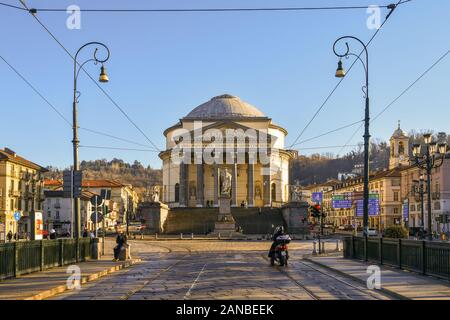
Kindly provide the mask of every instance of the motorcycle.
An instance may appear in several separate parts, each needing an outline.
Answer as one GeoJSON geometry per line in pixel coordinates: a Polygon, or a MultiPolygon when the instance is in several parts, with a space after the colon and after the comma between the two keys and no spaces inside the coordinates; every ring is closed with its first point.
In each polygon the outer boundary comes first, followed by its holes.
{"type": "Polygon", "coordinates": [[[289,244],[291,240],[291,238],[287,235],[281,235],[276,238],[276,244],[270,258],[271,260],[271,265],[273,266],[275,265],[275,261],[277,261],[280,266],[287,266],[289,257],[287,244],[289,244]]]}

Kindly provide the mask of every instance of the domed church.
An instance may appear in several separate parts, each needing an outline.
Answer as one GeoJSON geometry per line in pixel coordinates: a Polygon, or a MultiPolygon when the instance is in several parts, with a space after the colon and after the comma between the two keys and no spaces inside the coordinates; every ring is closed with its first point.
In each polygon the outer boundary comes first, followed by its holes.
{"type": "Polygon", "coordinates": [[[218,207],[221,187],[220,173],[224,170],[231,175],[231,190],[230,194],[231,206],[262,207],[280,207],[289,201],[289,163],[296,153],[285,149],[286,130],[272,122],[272,120],[256,107],[235,96],[225,94],[213,98],[195,108],[175,124],[164,131],[167,149],[159,154],[163,162],[163,184],[160,196],[160,200],[171,208],[184,207],[218,207]],[[180,162],[179,154],[183,154],[180,162]]]}

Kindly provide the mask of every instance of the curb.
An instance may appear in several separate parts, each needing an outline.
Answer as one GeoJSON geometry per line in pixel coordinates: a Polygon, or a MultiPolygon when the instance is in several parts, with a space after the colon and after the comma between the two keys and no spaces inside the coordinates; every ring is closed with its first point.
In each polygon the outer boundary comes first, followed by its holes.
{"type": "MultiPolygon", "coordinates": [[[[329,266],[316,261],[306,257],[303,258],[303,259],[326,269],[336,273],[340,275],[351,279],[359,283],[366,285],[365,281],[359,278],[339,270],[333,268],[329,266]]],[[[402,300],[413,300],[388,289],[382,288],[378,290],[397,299],[402,300]]]]}
{"type": "MultiPolygon", "coordinates": [[[[85,276],[80,279],[80,283],[83,284],[94,281],[103,277],[107,275],[129,267],[134,265],[137,263],[141,262],[141,259],[131,259],[120,264],[98,272],[85,276]]],[[[35,295],[28,297],[22,300],[42,300],[70,290],[65,283],[64,284],[41,292],[35,295]]]]}

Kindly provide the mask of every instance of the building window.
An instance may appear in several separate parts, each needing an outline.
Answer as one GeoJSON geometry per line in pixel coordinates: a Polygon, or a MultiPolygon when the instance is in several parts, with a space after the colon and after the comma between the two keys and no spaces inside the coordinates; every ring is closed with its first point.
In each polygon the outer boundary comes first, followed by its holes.
{"type": "Polygon", "coordinates": [[[415,205],[413,204],[411,205],[410,206],[410,211],[413,212],[415,211],[415,205]]]}
{"type": "Polygon", "coordinates": [[[394,192],[394,201],[399,201],[399,192],[394,192]]]}
{"type": "Polygon", "coordinates": [[[434,210],[441,210],[440,202],[435,202],[434,205],[434,210]]]}
{"type": "Polygon", "coordinates": [[[175,202],[179,202],[180,200],[180,192],[179,183],[176,183],[175,186],[175,202]]]}
{"type": "Polygon", "coordinates": [[[276,196],[276,184],[274,183],[272,183],[271,188],[271,197],[272,201],[277,201],[276,196]]]}
{"type": "Polygon", "coordinates": [[[398,208],[394,208],[393,212],[394,214],[398,214],[399,211],[398,208]]]}

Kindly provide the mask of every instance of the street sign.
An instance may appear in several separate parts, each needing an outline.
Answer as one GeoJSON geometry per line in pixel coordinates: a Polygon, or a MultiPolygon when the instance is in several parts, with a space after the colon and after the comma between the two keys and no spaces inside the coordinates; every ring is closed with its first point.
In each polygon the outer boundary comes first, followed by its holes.
{"type": "Polygon", "coordinates": [[[333,195],[332,198],[332,207],[335,209],[351,209],[353,204],[351,199],[348,194],[340,194],[338,195],[333,195]]]}
{"type": "Polygon", "coordinates": [[[80,170],[73,171],[71,170],[67,170],[63,172],[63,189],[64,197],[72,197],[72,195],[75,197],[81,197],[82,191],[82,171],[80,170]],[[73,189],[72,191],[72,187],[73,185],[73,189]]]}
{"type": "Polygon", "coordinates": [[[17,222],[18,221],[20,220],[22,216],[21,212],[18,212],[18,211],[14,213],[14,218],[17,222]]]}
{"type": "Polygon", "coordinates": [[[73,193],[74,197],[78,197],[77,198],[81,197],[82,193],[82,171],[80,170],[76,170],[75,172],[74,170],[73,181],[73,186],[74,184],[73,193]]]}
{"type": "Polygon", "coordinates": [[[98,223],[102,222],[103,220],[103,215],[99,212],[97,213],[93,212],[90,217],[92,222],[97,224],[98,223]]]}
{"type": "Polygon", "coordinates": [[[92,205],[92,206],[96,207],[94,206],[101,207],[103,205],[104,201],[104,199],[99,195],[95,195],[91,197],[90,201],[92,205]]]}
{"type": "Polygon", "coordinates": [[[408,222],[409,220],[409,203],[408,199],[406,199],[403,204],[403,218],[405,222],[408,222]]]}
{"type": "Polygon", "coordinates": [[[323,197],[323,193],[321,192],[316,192],[312,193],[312,198],[311,196],[312,202],[321,203],[322,203],[323,197]]]}
{"type": "MultiPolygon", "coordinates": [[[[378,216],[379,214],[380,209],[379,204],[379,199],[377,198],[370,198],[369,196],[369,208],[368,206],[369,212],[369,216],[378,216]]],[[[359,217],[363,217],[364,213],[364,201],[362,200],[357,200],[356,203],[356,216],[359,217]]]]}
{"type": "Polygon", "coordinates": [[[72,196],[72,178],[73,180],[72,171],[70,170],[65,170],[63,173],[63,189],[64,197],[67,198],[71,198],[72,196]]]}

